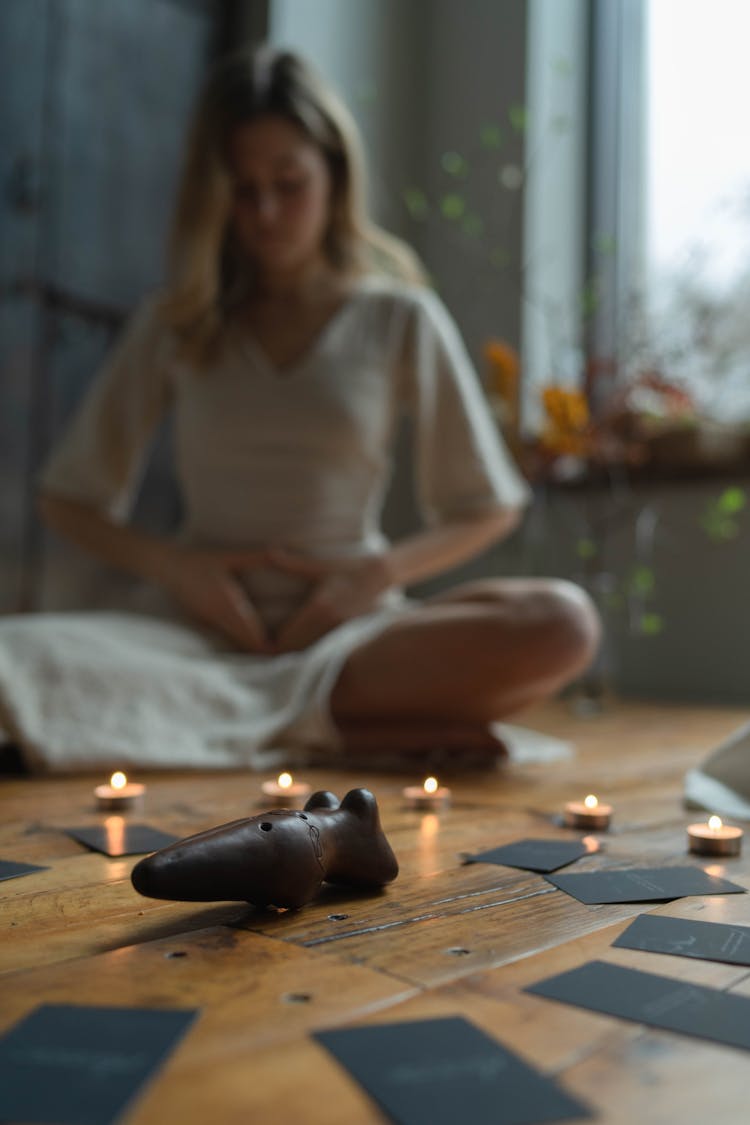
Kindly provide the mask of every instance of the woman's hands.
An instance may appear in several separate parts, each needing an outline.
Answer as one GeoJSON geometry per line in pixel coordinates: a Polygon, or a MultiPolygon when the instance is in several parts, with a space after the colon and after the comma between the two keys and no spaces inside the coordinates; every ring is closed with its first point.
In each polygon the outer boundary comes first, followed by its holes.
{"type": "Polygon", "coordinates": [[[312,591],[301,607],[281,628],[276,637],[273,651],[280,653],[304,649],[337,626],[350,619],[371,611],[382,593],[395,583],[386,554],[375,554],[350,558],[319,559],[298,555],[283,549],[276,548],[268,551],[268,563],[282,571],[308,580],[312,585],[312,591]]]}
{"type": "Polygon", "coordinates": [[[171,551],[160,569],[159,581],[191,616],[229,637],[245,652],[272,655],[304,649],[343,622],[373,609],[379,597],[393,582],[385,555],[370,555],[356,558],[316,559],[279,548],[260,550],[221,550],[178,547],[171,551]],[[276,569],[305,580],[313,588],[301,608],[284,623],[274,638],[270,637],[238,577],[255,569],[276,569]]]}
{"type": "Polygon", "coordinates": [[[116,524],[89,505],[45,493],[39,502],[42,515],[51,527],[84,550],[109,565],[166,588],[191,615],[229,637],[242,651],[269,654],[301,650],[341,623],[375,608],[380,594],[392,586],[407,586],[454,567],[509,533],[518,522],[520,511],[507,508],[472,519],[423,530],[389,547],[388,553],[331,559],[316,559],[281,548],[249,549],[201,549],[182,547],[125,525],[116,524]],[[255,569],[274,568],[307,581],[312,591],[300,609],[282,626],[275,638],[270,638],[239,577],[255,569]]]}
{"type": "Polygon", "coordinates": [[[268,552],[183,548],[177,547],[169,556],[160,576],[161,583],[190,615],[219,631],[233,641],[245,652],[269,654],[275,650],[268,637],[263,624],[236,575],[269,564],[268,552]]]}

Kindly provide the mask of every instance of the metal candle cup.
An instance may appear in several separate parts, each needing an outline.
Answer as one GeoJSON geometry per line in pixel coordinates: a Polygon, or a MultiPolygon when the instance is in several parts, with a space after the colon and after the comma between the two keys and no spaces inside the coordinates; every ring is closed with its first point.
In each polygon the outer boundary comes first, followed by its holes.
{"type": "Polygon", "coordinates": [[[451,802],[451,791],[449,787],[439,786],[437,779],[431,777],[426,779],[422,786],[407,786],[402,790],[402,794],[410,808],[433,812],[446,808],[451,802]]]}
{"type": "Polygon", "coordinates": [[[269,799],[272,808],[294,808],[304,804],[311,793],[311,788],[309,784],[302,782],[294,782],[292,774],[284,772],[275,780],[270,780],[262,782],[261,789],[264,796],[269,799]]]}
{"type": "Polygon", "coordinates": [[[691,853],[713,856],[735,856],[740,854],[742,844],[743,830],[737,826],[725,825],[718,816],[711,816],[707,823],[697,823],[688,826],[688,846],[691,853]]]}
{"type": "Polygon", "coordinates": [[[583,801],[566,803],[564,811],[564,822],[566,826],[590,830],[605,830],[609,827],[614,807],[608,804],[601,804],[594,795],[590,794],[583,801]]]}
{"type": "Polygon", "coordinates": [[[140,807],[143,803],[146,788],[143,784],[128,782],[125,774],[118,771],[112,775],[109,784],[103,784],[96,787],[94,791],[97,807],[100,811],[117,812],[124,812],[140,807]]]}

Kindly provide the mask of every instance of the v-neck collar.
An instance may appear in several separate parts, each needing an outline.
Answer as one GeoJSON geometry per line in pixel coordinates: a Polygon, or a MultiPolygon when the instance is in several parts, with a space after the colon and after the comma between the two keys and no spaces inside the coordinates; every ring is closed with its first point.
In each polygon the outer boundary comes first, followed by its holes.
{"type": "Polygon", "coordinates": [[[238,323],[237,330],[242,346],[248,349],[264,372],[281,381],[292,378],[306,367],[321,351],[340,324],[356,304],[359,298],[371,280],[371,275],[364,275],[355,279],[349,292],[325,322],[312,341],[295,359],[280,366],[272,361],[252,330],[238,323]]]}

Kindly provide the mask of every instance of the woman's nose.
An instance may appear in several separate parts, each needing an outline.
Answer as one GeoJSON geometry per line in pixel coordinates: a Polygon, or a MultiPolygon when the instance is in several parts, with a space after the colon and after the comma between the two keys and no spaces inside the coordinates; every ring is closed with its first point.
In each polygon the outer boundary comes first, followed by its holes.
{"type": "Polygon", "coordinates": [[[277,216],[279,209],[279,202],[274,192],[258,192],[256,199],[256,212],[259,219],[264,222],[273,222],[277,216]]]}

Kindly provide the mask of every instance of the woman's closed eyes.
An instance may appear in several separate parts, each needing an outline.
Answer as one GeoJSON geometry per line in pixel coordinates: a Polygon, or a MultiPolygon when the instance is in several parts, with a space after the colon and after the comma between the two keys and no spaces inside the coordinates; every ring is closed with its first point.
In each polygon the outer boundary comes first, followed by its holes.
{"type": "MultiPolygon", "coordinates": [[[[309,182],[308,177],[295,177],[276,181],[270,187],[271,193],[286,197],[291,197],[300,193],[305,190],[309,182]]],[[[256,184],[237,184],[235,191],[235,196],[238,201],[255,203],[263,193],[256,184]]]]}

